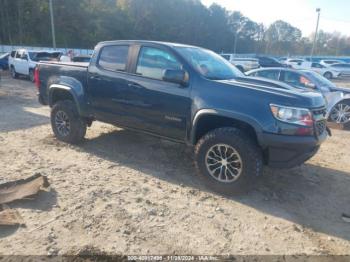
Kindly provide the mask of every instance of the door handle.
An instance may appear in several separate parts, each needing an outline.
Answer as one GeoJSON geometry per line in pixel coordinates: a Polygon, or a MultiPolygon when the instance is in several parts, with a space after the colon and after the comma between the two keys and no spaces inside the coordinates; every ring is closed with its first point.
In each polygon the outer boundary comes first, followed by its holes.
{"type": "Polygon", "coordinates": [[[138,89],[142,88],[142,86],[138,84],[134,83],[130,83],[129,82],[128,87],[133,88],[137,88],[138,89]]]}
{"type": "Polygon", "coordinates": [[[91,79],[96,80],[101,80],[101,77],[97,75],[94,75],[90,77],[91,79]]]}

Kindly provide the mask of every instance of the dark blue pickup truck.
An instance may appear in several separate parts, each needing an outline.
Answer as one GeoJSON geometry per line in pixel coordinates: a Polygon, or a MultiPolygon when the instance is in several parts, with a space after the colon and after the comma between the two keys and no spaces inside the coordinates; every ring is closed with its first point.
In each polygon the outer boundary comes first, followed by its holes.
{"type": "Polygon", "coordinates": [[[233,66],[214,52],[197,47],[171,43],[144,41],[112,41],[99,43],[96,47],[90,63],[66,63],[40,62],[34,74],[40,103],[51,106],[51,121],[53,132],[58,139],[70,143],[82,142],[88,127],[96,120],[139,131],[194,146],[195,165],[199,175],[210,188],[216,191],[227,194],[235,193],[252,184],[252,179],[261,175],[263,164],[275,167],[292,167],[301,164],[313,156],[327,136],[325,116],[325,101],[321,95],[313,92],[290,88],[283,88],[283,83],[246,77],[233,66]]]}

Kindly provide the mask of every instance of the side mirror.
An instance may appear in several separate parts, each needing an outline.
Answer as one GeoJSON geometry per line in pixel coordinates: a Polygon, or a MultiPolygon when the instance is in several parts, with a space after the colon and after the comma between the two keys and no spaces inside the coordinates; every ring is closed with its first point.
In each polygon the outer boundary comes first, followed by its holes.
{"type": "Polygon", "coordinates": [[[28,57],[29,56],[25,55],[21,57],[21,59],[26,60],[28,61],[28,57]]]}
{"type": "Polygon", "coordinates": [[[183,86],[186,86],[188,82],[188,75],[186,71],[182,70],[179,70],[167,69],[163,71],[163,75],[162,79],[165,81],[166,81],[179,84],[183,86]]]}

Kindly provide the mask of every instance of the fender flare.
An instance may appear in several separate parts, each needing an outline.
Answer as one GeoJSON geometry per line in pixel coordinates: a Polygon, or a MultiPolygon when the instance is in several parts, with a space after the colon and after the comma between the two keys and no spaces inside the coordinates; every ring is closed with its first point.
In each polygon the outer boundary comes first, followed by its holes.
{"type": "Polygon", "coordinates": [[[71,87],[65,85],[59,84],[53,84],[49,86],[49,106],[52,107],[53,105],[53,96],[54,92],[58,90],[68,92],[73,98],[76,105],[78,109],[78,112],[81,113],[80,108],[80,104],[79,104],[77,95],[71,87]]]}
{"type": "Polygon", "coordinates": [[[191,144],[195,144],[195,140],[197,131],[197,126],[198,122],[202,117],[210,115],[220,116],[230,118],[234,120],[238,120],[247,124],[251,126],[255,131],[259,143],[260,145],[260,139],[262,132],[262,128],[258,122],[249,116],[244,114],[229,111],[212,109],[202,109],[198,111],[197,111],[193,118],[190,135],[190,142],[191,144]]]}

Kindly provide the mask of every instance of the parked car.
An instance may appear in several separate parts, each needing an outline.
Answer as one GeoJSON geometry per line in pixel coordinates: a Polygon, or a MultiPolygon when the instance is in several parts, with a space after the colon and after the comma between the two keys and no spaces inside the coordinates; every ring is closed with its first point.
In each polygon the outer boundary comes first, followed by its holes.
{"type": "Polygon", "coordinates": [[[311,70],[323,76],[328,79],[337,78],[339,77],[341,73],[337,70],[331,67],[327,67],[322,65],[322,64],[314,62],[304,62],[300,65],[296,66],[294,66],[294,68],[299,69],[306,69],[311,70]]]}
{"type": "Polygon", "coordinates": [[[78,55],[80,56],[76,56],[72,58],[72,62],[85,62],[89,63],[91,59],[91,56],[87,55],[78,55]]]}
{"type": "Polygon", "coordinates": [[[300,70],[276,68],[264,69],[253,70],[247,73],[248,76],[261,77],[281,81],[291,86],[302,89],[311,89],[321,93],[325,98],[327,102],[327,114],[326,116],[329,121],[345,125],[350,128],[350,88],[342,88],[338,87],[333,83],[324,77],[321,76],[315,72],[308,70],[300,70]]]}
{"type": "Polygon", "coordinates": [[[210,188],[221,193],[231,194],[253,184],[252,180],[262,174],[263,163],[276,167],[291,167],[299,165],[314,155],[327,136],[325,117],[326,111],[324,98],[318,93],[295,88],[288,90],[280,87],[283,83],[246,77],[230,63],[212,51],[197,47],[179,44],[147,41],[109,41],[97,44],[90,65],[72,63],[66,64],[60,63],[40,62],[35,72],[35,79],[40,103],[51,106],[51,123],[54,134],[59,140],[70,143],[77,143],[83,140],[87,127],[97,120],[136,130],[189,145],[194,147],[195,161],[197,173],[210,188]]]}
{"type": "Polygon", "coordinates": [[[341,76],[345,76],[346,77],[350,76],[350,63],[340,63],[336,64],[333,64],[328,67],[331,68],[331,69],[340,71],[341,76]]]}
{"type": "Polygon", "coordinates": [[[300,66],[302,63],[307,62],[307,61],[303,59],[290,58],[286,60],[285,59],[285,63],[284,61],[285,65],[287,65],[289,67],[294,68],[296,66],[300,66]]]}
{"type": "Polygon", "coordinates": [[[232,64],[238,69],[242,72],[245,72],[254,69],[259,68],[259,64],[257,59],[251,58],[243,58],[235,57],[235,55],[233,54],[222,54],[220,55],[232,64]]]}
{"type": "Polygon", "coordinates": [[[37,51],[24,49],[20,49],[11,53],[11,57],[9,60],[9,67],[12,78],[16,78],[20,75],[28,76],[32,82],[34,80],[34,70],[36,66],[39,61],[58,61],[62,53],[55,51],[37,51]]]}
{"type": "Polygon", "coordinates": [[[285,65],[276,59],[272,57],[260,56],[258,57],[257,58],[259,62],[259,65],[262,67],[285,67],[285,65]]]}
{"type": "Polygon", "coordinates": [[[5,54],[0,55],[0,70],[7,70],[8,68],[8,63],[9,53],[5,53],[5,54]]]}
{"type": "Polygon", "coordinates": [[[341,60],[321,60],[320,63],[322,65],[328,67],[334,64],[343,63],[345,62],[341,60]]]}

